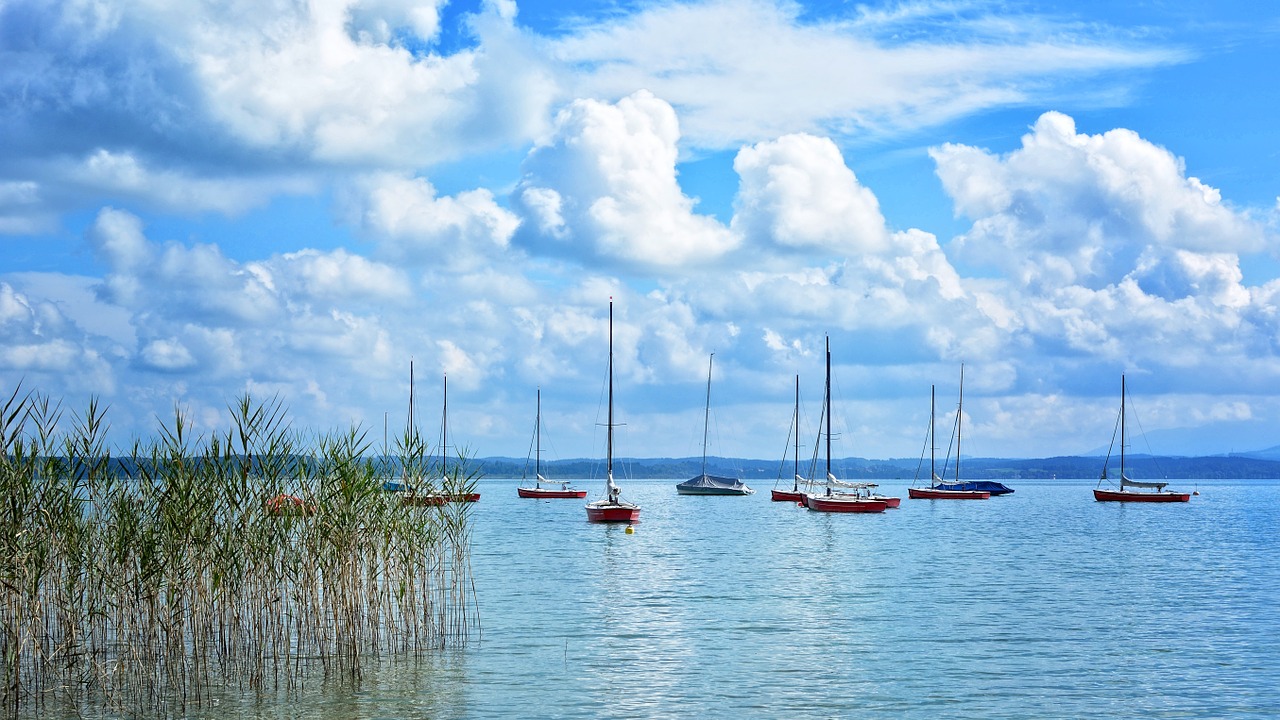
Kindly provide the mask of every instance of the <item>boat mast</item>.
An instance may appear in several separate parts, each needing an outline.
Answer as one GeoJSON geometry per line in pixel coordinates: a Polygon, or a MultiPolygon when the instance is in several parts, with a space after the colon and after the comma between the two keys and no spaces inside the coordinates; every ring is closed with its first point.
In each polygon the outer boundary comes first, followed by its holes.
{"type": "Polygon", "coordinates": [[[613,301],[610,297],[609,312],[609,347],[608,370],[608,407],[607,430],[607,497],[609,503],[618,503],[619,490],[614,483],[613,474],[613,439],[612,435],[614,426],[613,417],[613,301]]]}
{"type": "Polygon", "coordinates": [[[712,364],[714,356],[714,351],[709,358],[708,375],[704,421],[704,438],[701,475],[705,476],[706,458],[709,424],[709,407],[711,387],[712,369],[712,364]]]}
{"type": "Polygon", "coordinates": [[[931,469],[930,486],[936,485],[937,477],[935,467],[936,442],[934,433],[936,412],[936,386],[931,384],[931,411],[929,429],[929,438],[931,462],[931,469]]]}
{"type": "Polygon", "coordinates": [[[448,475],[447,466],[447,372],[444,377],[442,412],[441,439],[441,465],[442,477],[447,478],[448,475]]]}
{"type": "Polygon", "coordinates": [[[535,473],[536,485],[540,485],[541,480],[540,467],[540,386],[537,390],[537,397],[535,427],[535,445],[536,449],[535,462],[535,473]]]}
{"type": "Polygon", "coordinates": [[[830,445],[831,435],[831,391],[830,370],[831,358],[829,336],[826,339],[826,377],[825,398],[826,420],[826,471],[827,493],[828,497],[832,495],[831,456],[831,449],[830,445]]]}
{"type": "Polygon", "coordinates": [[[961,459],[961,431],[963,412],[963,382],[964,366],[962,362],[960,377],[958,412],[956,428],[957,430],[956,446],[957,454],[955,478],[957,482],[961,481],[960,467],[961,459]]]}
{"type": "Polygon", "coordinates": [[[1121,419],[1121,437],[1120,460],[1120,476],[1121,488],[1123,489],[1126,478],[1125,473],[1125,446],[1126,442],[1125,427],[1125,397],[1126,393],[1125,376],[1126,375],[1122,374],[1122,396],[1121,419]]]}
{"type": "Polygon", "coordinates": [[[799,426],[799,375],[795,375],[795,408],[793,416],[795,425],[795,430],[794,443],[795,447],[794,454],[793,491],[798,492],[799,475],[798,470],[799,426]]]}
{"type": "MultiPolygon", "coordinates": [[[[414,365],[413,360],[411,357],[410,368],[410,389],[408,413],[406,435],[405,439],[406,447],[406,453],[411,453],[414,451],[407,449],[416,447],[417,439],[417,433],[415,424],[414,407],[414,390],[415,386],[414,377],[414,365]]],[[[408,475],[408,468],[407,463],[402,462],[402,483],[407,487],[410,483],[410,479],[408,475]]]]}

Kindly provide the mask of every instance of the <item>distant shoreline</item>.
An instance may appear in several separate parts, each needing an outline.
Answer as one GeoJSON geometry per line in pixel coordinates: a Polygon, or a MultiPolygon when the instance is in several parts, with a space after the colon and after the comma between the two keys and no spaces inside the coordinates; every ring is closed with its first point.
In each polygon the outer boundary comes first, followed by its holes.
{"type": "MultiPolygon", "coordinates": [[[[1280,479],[1280,460],[1236,455],[1190,457],[1131,455],[1126,458],[1126,473],[1130,478],[1225,479],[1280,479]]],[[[967,479],[1017,480],[1098,478],[1105,462],[1103,457],[1062,456],[1036,459],[991,458],[962,458],[961,475],[967,479]]],[[[887,459],[843,458],[831,461],[841,477],[847,479],[914,479],[919,468],[922,477],[928,478],[928,461],[922,464],[916,459],[887,459]]],[[[630,477],[681,478],[702,473],[702,457],[690,458],[615,458],[615,471],[621,467],[630,477]]],[[[735,458],[707,457],[706,472],[753,480],[792,476],[793,463],[735,458]]],[[[555,479],[588,479],[601,477],[602,460],[579,458],[553,461],[541,460],[542,475],[555,479]]],[[[527,474],[525,460],[506,457],[473,458],[468,463],[486,477],[521,477],[527,474]]],[[[1111,458],[1109,474],[1119,476],[1118,458],[1111,458]]],[[[938,474],[949,478],[952,468],[937,463],[938,474]]],[[[809,460],[800,462],[800,474],[808,476],[809,460]]]]}

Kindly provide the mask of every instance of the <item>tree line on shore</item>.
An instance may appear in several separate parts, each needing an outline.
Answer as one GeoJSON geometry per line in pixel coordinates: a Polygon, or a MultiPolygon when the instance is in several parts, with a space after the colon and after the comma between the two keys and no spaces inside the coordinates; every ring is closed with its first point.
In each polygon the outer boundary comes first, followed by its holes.
{"type": "MultiPolygon", "coordinates": [[[[1189,457],[1139,455],[1126,456],[1126,473],[1133,478],[1164,478],[1217,480],[1240,479],[1280,479],[1280,460],[1244,455],[1189,457]]],[[[962,471],[965,479],[1018,480],[1095,479],[1101,474],[1103,457],[1065,456],[1035,459],[966,457],[962,458],[962,471]]],[[[842,478],[854,480],[899,480],[910,483],[917,476],[927,481],[929,473],[927,457],[922,466],[918,459],[886,459],[843,458],[832,461],[842,478]]],[[[702,457],[682,458],[615,458],[615,465],[623,468],[629,477],[681,479],[702,473],[702,457]]],[[[790,478],[793,466],[791,462],[719,457],[707,457],[706,472],[752,480],[773,480],[778,477],[790,478]]],[[[548,477],[579,480],[603,477],[601,459],[571,459],[548,461],[542,460],[543,474],[548,477]]],[[[533,474],[523,458],[489,457],[474,460],[478,469],[488,478],[519,478],[533,474]]],[[[801,461],[801,475],[808,475],[807,462],[801,461]]]]}

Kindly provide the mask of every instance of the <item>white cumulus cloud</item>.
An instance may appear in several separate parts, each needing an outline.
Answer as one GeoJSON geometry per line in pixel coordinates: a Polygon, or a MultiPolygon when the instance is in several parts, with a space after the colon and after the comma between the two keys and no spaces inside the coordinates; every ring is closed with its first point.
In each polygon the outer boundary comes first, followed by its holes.
{"type": "Polygon", "coordinates": [[[453,196],[440,196],[427,179],[387,173],[365,176],[353,185],[347,194],[348,215],[351,222],[377,243],[382,254],[393,260],[440,267],[472,267],[501,255],[506,249],[520,222],[512,212],[498,205],[490,191],[483,188],[461,192],[453,196]]]}
{"type": "Polygon", "coordinates": [[[1130,367],[1159,367],[1186,373],[1230,357],[1237,368],[1249,367],[1248,357],[1261,338],[1274,337],[1279,328],[1275,314],[1263,306],[1264,289],[1246,287],[1238,253],[1258,251],[1266,244],[1266,229],[1246,212],[1226,206],[1216,190],[1188,175],[1182,160],[1125,128],[1094,135],[1078,133],[1071,117],[1052,111],[1041,116],[1018,149],[1002,155],[967,146],[947,145],[932,150],[939,176],[960,212],[973,219],[973,227],[955,241],[956,254],[970,263],[998,268],[1007,280],[990,286],[992,302],[1013,310],[1013,320],[1003,325],[1023,351],[1061,357],[1093,357],[1130,367]]]}
{"type": "Polygon", "coordinates": [[[523,165],[523,177],[512,200],[530,219],[527,241],[542,250],[555,253],[580,254],[586,258],[650,268],[676,268],[714,261],[737,245],[734,236],[714,219],[694,213],[694,200],[683,194],[676,177],[679,131],[676,115],[670,105],[646,91],[637,92],[613,104],[592,100],[576,100],[558,114],[553,135],[530,152],[523,165]]]}
{"type": "Polygon", "coordinates": [[[815,249],[846,254],[885,252],[890,240],[875,194],[860,184],[831,139],[799,134],[761,143],[741,149],[733,162],[740,179],[733,229],[756,242],[807,250],[815,249]]]}
{"type": "Polygon", "coordinates": [[[930,150],[943,185],[954,201],[957,211],[975,220],[973,227],[960,241],[959,250],[967,260],[999,267],[1024,284],[1078,284],[1096,289],[1118,281],[1137,268],[1138,258],[1150,247],[1214,253],[1255,251],[1263,247],[1264,229],[1246,216],[1223,205],[1217,191],[1186,175],[1182,160],[1131,131],[1119,129],[1096,135],[1077,134],[1073,119],[1051,111],[1041,116],[1018,149],[999,157],[979,148],[949,144],[930,150]]]}

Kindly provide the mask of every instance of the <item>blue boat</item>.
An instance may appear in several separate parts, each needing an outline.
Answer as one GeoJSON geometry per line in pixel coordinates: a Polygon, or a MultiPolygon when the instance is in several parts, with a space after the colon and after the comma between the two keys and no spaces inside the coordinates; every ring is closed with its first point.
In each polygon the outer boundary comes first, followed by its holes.
{"type": "Polygon", "coordinates": [[[999,482],[987,480],[979,480],[977,481],[968,481],[948,483],[942,483],[934,485],[935,488],[948,490],[985,491],[989,492],[992,496],[1010,494],[1015,490],[999,482]]]}
{"type": "MultiPolygon", "coordinates": [[[[930,488],[951,491],[986,491],[992,496],[1012,494],[1015,490],[997,481],[983,480],[941,482],[936,478],[930,488]]],[[[960,381],[960,399],[957,412],[956,429],[956,459],[955,476],[959,477],[960,465],[960,425],[963,415],[963,387],[964,369],[962,363],[960,381]]]]}

